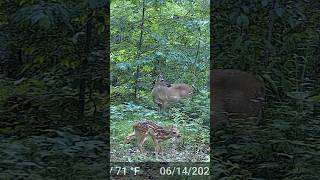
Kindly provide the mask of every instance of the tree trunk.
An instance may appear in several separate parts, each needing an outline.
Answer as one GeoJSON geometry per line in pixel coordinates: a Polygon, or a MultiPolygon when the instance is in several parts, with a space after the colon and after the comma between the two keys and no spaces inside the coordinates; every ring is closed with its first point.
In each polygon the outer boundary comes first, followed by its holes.
{"type": "Polygon", "coordinates": [[[91,44],[90,46],[91,40],[91,33],[92,29],[91,20],[91,15],[94,13],[89,13],[88,18],[88,20],[86,26],[86,44],[85,51],[86,57],[85,57],[80,65],[79,76],[79,111],[78,118],[83,120],[85,108],[85,101],[86,83],[86,72],[85,72],[87,68],[89,55],[90,54],[90,50],[91,44]]]}
{"type": "Polygon", "coordinates": [[[193,66],[193,84],[196,84],[197,78],[196,73],[197,75],[197,70],[196,66],[197,68],[197,63],[199,59],[200,53],[200,47],[201,39],[200,41],[201,34],[201,30],[200,25],[198,28],[199,36],[197,48],[195,59],[193,66]]]}
{"type": "Polygon", "coordinates": [[[277,1],[273,0],[272,4],[272,8],[269,12],[269,20],[268,29],[267,40],[268,44],[266,50],[266,54],[265,58],[266,57],[264,62],[262,63],[264,63],[264,67],[266,68],[270,61],[271,54],[272,48],[272,38],[273,34],[274,18],[274,11],[276,2],[277,1]]]}
{"type": "MultiPolygon", "coordinates": [[[[141,51],[143,39],[144,26],[145,12],[145,0],[143,0],[142,11],[142,15],[140,31],[140,35],[139,42],[138,46],[137,59],[140,59],[141,55],[141,51]]],[[[136,69],[135,84],[135,100],[139,99],[138,98],[139,88],[139,83],[140,69],[140,65],[138,64],[136,69]]]]}

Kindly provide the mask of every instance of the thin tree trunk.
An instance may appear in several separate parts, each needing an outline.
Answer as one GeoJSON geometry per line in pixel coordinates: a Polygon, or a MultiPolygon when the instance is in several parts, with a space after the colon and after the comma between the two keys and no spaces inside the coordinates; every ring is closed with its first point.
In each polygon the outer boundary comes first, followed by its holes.
{"type": "Polygon", "coordinates": [[[85,108],[85,100],[86,82],[86,76],[85,72],[87,68],[89,53],[90,53],[91,41],[91,30],[92,32],[91,17],[89,17],[93,14],[91,12],[88,16],[88,20],[86,26],[86,43],[85,52],[86,56],[83,60],[80,66],[79,74],[80,78],[79,87],[79,111],[78,118],[83,120],[85,108]]]}
{"type": "MultiPolygon", "coordinates": [[[[144,27],[145,11],[145,0],[143,0],[142,11],[142,15],[140,31],[140,35],[139,42],[138,46],[137,59],[140,59],[141,55],[141,51],[143,39],[144,27]]],[[[140,65],[137,65],[136,72],[135,81],[136,79],[135,84],[135,100],[139,99],[138,98],[139,88],[139,83],[140,69],[140,65]]]]}
{"type": "Polygon", "coordinates": [[[193,84],[197,83],[196,82],[196,76],[197,78],[196,73],[196,66],[199,59],[200,53],[200,47],[201,39],[200,41],[201,33],[201,29],[202,28],[198,27],[199,36],[197,48],[195,60],[193,67],[193,84]]]}
{"type": "Polygon", "coordinates": [[[272,47],[271,45],[272,41],[273,30],[274,22],[274,14],[273,10],[275,9],[275,5],[276,1],[274,0],[273,0],[272,4],[272,8],[269,13],[269,17],[268,32],[267,38],[268,46],[266,51],[267,53],[266,58],[264,62],[264,66],[266,67],[269,63],[271,55],[272,47]]]}

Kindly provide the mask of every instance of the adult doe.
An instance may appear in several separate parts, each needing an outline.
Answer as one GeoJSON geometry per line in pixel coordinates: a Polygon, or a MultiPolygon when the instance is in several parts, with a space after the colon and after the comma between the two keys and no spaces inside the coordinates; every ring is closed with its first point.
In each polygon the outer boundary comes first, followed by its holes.
{"type": "Polygon", "coordinates": [[[165,110],[168,105],[169,102],[175,102],[180,100],[183,99],[191,97],[193,90],[192,86],[186,84],[180,83],[182,84],[171,84],[167,82],[164,78],[162,74],[161,74],[155,79],[153,88],[151,93],[153,98],[154,103],[158,105],[159,109],[159,111],[165,110]]]}
{"type": "Polygon", "coordinates": [[[261,111],[265,94],[265,87],[263,82],[256,78],[256,76],[252,74],[243,71],[231,69],[218,69],[210,71],[211,80],[210,78],[211,103],[211,124],[214,128],[218,122],[226,122],[228,116],[232,115],[235,117],[239,117],[244,118],[257,116],[261,111]]]}
{"type": "Polygon", "coordinates": [[[180,137],[180,135],[177,129],[177,128],[172,125],[169,129],[166,129],[150,121],[144,120],[140,120],[142,121],[136,122],[133,126],[133,132],[127,136],[124,142],[126,145],[132,138],[136,137],[138,147],[141,153],[144,152],[143,144],[148,136],[151,136],[152,139],[154,144],[155,148],[156,159],[158,159],[158,155],[161,151],[160,142],[172,138],[180,137]]]}

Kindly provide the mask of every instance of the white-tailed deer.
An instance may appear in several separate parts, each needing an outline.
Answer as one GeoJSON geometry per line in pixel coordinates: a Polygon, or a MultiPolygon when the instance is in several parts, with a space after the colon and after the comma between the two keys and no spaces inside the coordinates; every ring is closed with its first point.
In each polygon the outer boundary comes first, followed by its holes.
{"type": "Polygon", "coordinates": [[[186,84],[180,83],[182,84],[171,84],[166,81],[163,77],[161,74],[155,79],[153,88],[151,93],[153,98],[154,103],[158,105],[159,109],[160,112],[165,109],[168,105],[169,102],[174,102],[183,99],[191,97],[193,90],[192,86],[186,84]]]}
{"type": "Polygon", "coordinates": [[[217,123],[223,121],[227,120],[227,113],[236,117],[244,118],[257,116],[261,111],[265,95],[265,87],[263,82],[259,80],[252,74],[238,70],[230,69],[219,69],[215,70],[211,70],[210,74],[211,78],[210,80],[211,102],[211,123],[212,127],[215,127],[217,123]]]}
{"type": "Polygon", "coordinates": [[[136,137],[138,147],[141,153],[142,152],[144,151],[143,145],[147,137],[151,135],[155,148],[156,159],[158,159],[158,155],[161,150],[160,144],[159,143],[165,140],[172,138],[180,137],[180,134],[179,134],[177,129],[172,125],[169,129],[166,129],[150,121],[144,120],[140,120],[142,121],[136,122],[133,126],[133,133],[129,134],[126,138],[124,142],[126,145],[132,138],[136,137]]]}

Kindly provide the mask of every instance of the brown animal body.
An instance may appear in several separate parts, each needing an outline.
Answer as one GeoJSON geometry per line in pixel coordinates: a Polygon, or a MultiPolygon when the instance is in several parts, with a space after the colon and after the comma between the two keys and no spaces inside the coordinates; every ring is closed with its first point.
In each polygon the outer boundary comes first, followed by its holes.
{"type": "Polygon", "coordinates": [[[138,122],[133,125],[133,133],[129,134],[126,138],[125,140],[125,144],[126,144],[134,137],[136,138],[139,150],[142,152],[144,151],[143,146],[144,143],[148,135],[149,136],[150,135],[152,139],[155,146],[155,149],[156,159],[158,159],[158,155],[161,150],[160,144],[159,143],[165,140],[175,137],[180,137],[180,136],[177,129],[173,126],[172,126],[168,129],[166,129],[150,121],[144,120],[138,122]]]}
{"type": "Polygon", "coordinates": [[[155,81],[154,86],[151,93],[153,98],[154,103],[158,105],[160,111],[165,110],[165,109],[168,105],[168,103],[178,101],[182,99],[188,98],[191,97],[193,90],[192,86],[185,84],[168,84],[165,80],[162,75],[159,75],[155,81]]]}
{"type": "Polygon", "coordinates": [[[223,121],[227,120],[227,115],[225,113],[233,115],[236,117],[244,118],[257,116],[261,111],[265,94],[265,87],[263,82],[257,79],[254,75],[243,71],[231,69],[219,69],[215,70],[211,70],[211,79],[210,83],[211,93],[211,124],[214,128],[217,123],[223,121]]]}

